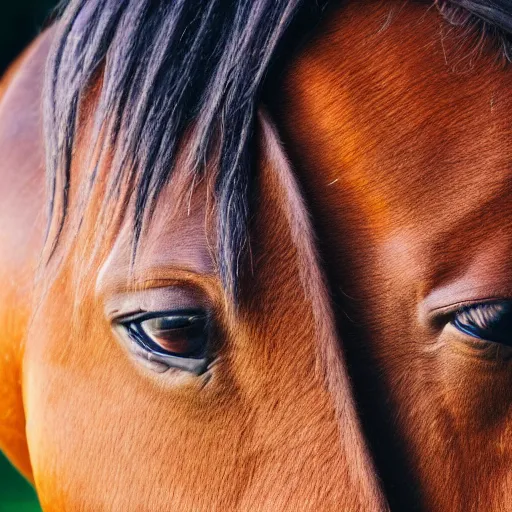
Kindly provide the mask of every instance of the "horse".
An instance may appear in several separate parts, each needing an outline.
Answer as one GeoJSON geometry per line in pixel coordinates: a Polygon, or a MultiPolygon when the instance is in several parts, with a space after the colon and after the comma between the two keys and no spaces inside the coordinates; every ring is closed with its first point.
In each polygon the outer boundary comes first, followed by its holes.
{"type": "Polygon", "coordinates": [[[503,511],[512,508],[512,263],[512,144],[512,6],[508,0],[251,0],[71,0],[62,5],[50,25],[13,64],[0,85],[0,275],[0,412],[0,448],[34,486],[45,511],[415,511],[503,511]]]}

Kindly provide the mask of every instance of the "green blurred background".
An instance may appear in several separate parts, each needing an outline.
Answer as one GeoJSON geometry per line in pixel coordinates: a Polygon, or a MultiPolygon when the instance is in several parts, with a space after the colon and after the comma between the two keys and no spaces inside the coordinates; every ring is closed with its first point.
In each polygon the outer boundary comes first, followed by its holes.
{"type": "MultiPolygon", "coordinates": [[[[9,64],[40,31],[51,10],[58,1],[52,0],[1,0],[0,13],[0,72],[3,73],[9,64]]],[[[16,472],[5,458],[0,453],[0,512],[31,512],[40,511],[34,491],[26,481],[16,472]]]]}

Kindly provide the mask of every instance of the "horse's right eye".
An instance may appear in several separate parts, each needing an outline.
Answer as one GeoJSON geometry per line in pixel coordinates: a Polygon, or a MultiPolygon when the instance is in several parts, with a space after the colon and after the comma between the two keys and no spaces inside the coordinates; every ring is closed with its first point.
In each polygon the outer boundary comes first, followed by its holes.
{"type": "Polygon", "coordinates": [[[485,303],[464,307],[457,312],[452,320],[452,324],[460,331],[475,338],[490,342],[512,346],[512,301],[503,301],[499,302],[485,303]]]}
{"type": "Polygon", "coordinates": [[[144,314],[126,319],[118,322],[130,339],[138,345],[147,354],[149,359],[156,360],[169,366],[199,373],[206,367],[209,329],[208,315],[203,310],[182,310],[167,312],[144,314]]]}

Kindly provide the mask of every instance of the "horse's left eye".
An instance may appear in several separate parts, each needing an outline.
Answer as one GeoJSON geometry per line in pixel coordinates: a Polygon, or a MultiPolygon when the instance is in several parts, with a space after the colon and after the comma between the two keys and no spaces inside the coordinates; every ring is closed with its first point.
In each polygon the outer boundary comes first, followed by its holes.
{"type": "Polygon", "coordinates": [[[205,358],[208,334],[207,323],[208,325],[207,315],[202,311],[191,310],[161,313],[141,316],[120,322],[132,340],[149,353],[164,358],[201,359],[205,358]]]}
{"type": "Polygon", "coordinates": [[[485,303],[472,306],[468,306],[461,309],[455,314],[452,323],[458,330],[473,337],[487,341],[512,346],[512,301],[502,301],[504,302],[485,303]]]}

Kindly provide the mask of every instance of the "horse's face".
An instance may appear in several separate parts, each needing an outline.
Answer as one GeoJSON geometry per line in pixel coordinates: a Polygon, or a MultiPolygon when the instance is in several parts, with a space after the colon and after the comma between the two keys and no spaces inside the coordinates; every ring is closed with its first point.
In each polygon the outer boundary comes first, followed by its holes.
{"type": "MultiPolygon", "coordinates": [[[[304,293],[286,216],[283,184],[276,180],[274,167],[267,161],[262,168],[252,256],[254,276],[247,287],[247,296],[235,311],[217,276],[211,249],[214,235],[210,227],[208,183],[202,182],[191,191],[189,180],[179,172],[161,196],[150,225],[141,242],[133,269],[130,223],[121,227],[114,241],[99,252],[101,263],[84,269],[80,255],[91,254],[94,237],[80,239],[60,267],[58,275],[44,283],[39,307],[32,323],[25,358],[28,439],[35,478],[44,509],[167,510],[170,504],[178,510],[286,509],[290,507],[335,508],[341,503],[376,504],[371,472],[349,409],[350,428],[341,444],[334,401],[350,399],[347,394],[332,398],[324,383],[311,306],[304,293]],[[156,356],[137,343],[132,330],[137,328],[156,351],[175,353],[174,359],[156,356]],[[168,328],[151,324],[151,318],[173,320],[194,317],[182,327],[168,328]],[[212,362],[203,363],[204,351],[212,362]]],[[[91,212],[84,234],[97,222],[91,212]]]]}
{"type": "Polygon", "coordinates": [[[36,486],[45,510],[169,510],[277,510],[346,506],[359,503],[362,511],[379,501],[369,460],[359,434],[333,327],[319,315],[327,304],[309,299],[303,285],[301,265],[306,263],[317,293],[324,294],[309,246],[294,249],[298,228],[308,228],[303,219],[289,223],[301,201],[270,126],[266,122],[253,230],[255,235],[251,249],[252,271],[237,309],[225,294],[211,252],[216,240],[211,220],[211,187],[207,180],[193,186],[186,172],[179,170],[161,195],[151,221],[142,238],[132,267],[132,226],[128,220],[97,250],[98,217],[93,199],[80,234],[54,274],[42,279],[37,310],[31,324],[25,356],[27,431],[36,486]],[[331,390],[325,385],[325,365],[337,373],[331,390]],[[96,251],[97,259],[88,266],[83,259],[96,251]],[[179,322],[168,327],[154,321],[179,322]],[[315,320],[324,332],[316,335],[315,320]]]}
{"type": "Polygon", "coordinates": [[[363,409],[375,459],[385,482],[405,495],[403,468],[407,467],[426,504],[437,510],[502,510],[512,498],[511,478],[512,434],[512,368],[511,364],[512,228],[512,92],[510,68],[494,65],[493,51],[475,51],[475,40],[441,23],[434,13],[424,13],[424,5],[409,6],[386,19],[388,9],[376,4],[364,12],[356,4],[326,23],[285,80],[285,104],[281,107],[282,133],[298,166],[322,247],[331,288],[339,304],[340,327],[349,369],[353,369],[353,387],[363,409]],[[500,313],[482,304],[498,302],[500,313]],[[457,314],[462,305],[473,308],[457,314]]]}
{"type": "MultiPolygon", "coordinates": [[[[215,244],[213,185],[206,179],[192,188],[185,169],[179,169],[161,195],[132,267],[131,226],[127,219],[96,248],[94,199],[86,212],[83,228],[54,275],[43,279],[27,341],[24,363],[24,400],[32,468],[43,505],[49,510],[167,510],[255,510],[379,510],[375,473],[379,470],[389,502],[411,508],[413,501],[432,510],[502,509],[510,500],[512,370],[506,340],[483,341],[461,331],[484,315],[500,315],[512,293],[510,254],[512,238],[510,147],[511,108],[510,71],[494,66],[486,48],[471,67],[457,61],[467,54],[459,31],[451,31],[434,11],[409,3],[391,17],[386,3],[353,3],[334,13],[290,68],[272,110],[310,207],[331,297],[326,291],[300,193],[267,121],[261,119],[258,176],[251,229],[251,271],[244,278],[237,310],[222,289],[212,248],[215,244]],[[458,308],[490,302],[500,302],[494,312],[458,308]],[[96,254],[93,264],[83,267],[83,254],[96,254]],[[358,422],[351,397],[356,397],[363,425],[358,422]],[[370,447],[377,467],[371,465],[365,444],[370,447]],[[344,360],[353,379],[350,389],[344,360]],[[330,317],[335,302],[336,325],[330,317]]],[[[87,174],[76,155],[74,172],[87,174]]]]}

